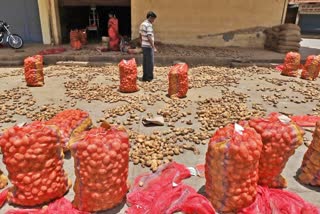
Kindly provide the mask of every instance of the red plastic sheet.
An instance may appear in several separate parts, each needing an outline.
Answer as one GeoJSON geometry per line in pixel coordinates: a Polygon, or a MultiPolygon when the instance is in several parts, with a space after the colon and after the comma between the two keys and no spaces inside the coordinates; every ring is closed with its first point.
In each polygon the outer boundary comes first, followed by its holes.
{"type": "Polygon", "coordinates": [[[248,207],[243,209],[238,212],[238,214],[259,214],[257,213],[266,214],[320,214],[320,209],[309,203],[305,201],[297,195],[288,191],[283,190],[279,189],[270,189],[272,188],[258,186],[258,194],[255,202],[248,207]]]}
{"type": "Polygon", "coordinates": [[[0,208],[5,204],[7,200],[8,190],[9,189],[7,189],[3,190],[0,194],[0,208]]]}
{"type": "Polygon", "coordinates": [[[56,54],[61,53],[67,50],[65,48],[59,47],[61,48],[57,48],[47,49],[43,50],[38,53],[40,55],[45,55],[56,54]]]}
{"type": "Polygon", "coordinates": [[[172,213],[180,211],[186,213],[192,213],[211,214],[216,213],[208,200],[203,196],[197,193],[193,188],[182,183],[182,180],[191,176],[190,171],[183,165],[174,162],[163,166],[155,173],[150,173],[139,176],[136,178],[133,186],[127,196],[127,202],[130,207],[126,211],[127,214],[145,214],[150,213],[155,214],[172,213]]]}
{"type": "Polygon", "coordinates": [[[297,115],[295,116],[291,116],[290,118],[298,125],[302,127],[315,127],[316,123],[316,122],[320,120],[320,116],[312,115],[297,115]]]}

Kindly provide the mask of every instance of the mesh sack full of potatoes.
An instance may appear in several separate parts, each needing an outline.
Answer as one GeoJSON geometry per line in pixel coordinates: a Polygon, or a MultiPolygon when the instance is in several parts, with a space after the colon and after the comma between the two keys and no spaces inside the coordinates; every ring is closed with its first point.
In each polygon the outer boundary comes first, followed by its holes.
{"type": "Polygon", "coordinates": [[[262,147],[262,143],[260,135],[253,129],[247,126],[243,127],[237,124],[230,124],[216,131],[210,140],[206,155],[205,172],[206,182],[205,187],[206,193],[214,208],[219,212],[237,212],[238,210],[246,207],[253,203],[256,197],[257,191],[258,174],[259,160],[262,147]]]}
{"type": "Polygon", "coordinates": [[[266,186],[274,188],[283,188],[287,186],[287,183],[284,177],[281,176],[281,173],[285,166],[289,158],[295,153],[295,149],[299,147],[303,142],[304,131],[297,124],[293,122],[288,117],[276,113],[272,113],[266,118],[254,118],[249,121],[249,125],[253,128],[260,134],[262,139],[263,145],[262,151],[259,163],[259,185],[266,186]]]}
{"type": "Polygon", "coordinates": [[[171,97],[176,97],[181,98],[186,97],[187,92],[188,92],[189,85],[188,84],[188,65],[185,63],[178,63],[171,68],[169,73],[168,76],[169,86],[168,91],[168,95],[171,97]]]}
{"type": "Polygon", "coordinates": [[[69,188],[70,184],[64,171],[63,166],[63,154],[61,146],[59,133],[56,127],[46,125],[41,122],[33,122],[24,126],[15,126],[4,131],[0,137],[0,144],[3,155],[3,161],[6,166],[13,187],[9,188],[8,197],[9,203],[25,206],[33,206],[42,204],[63,196],[69,188]]]}
{"type": "Polygon", "coordinates": [[[92,124],[92,121],[88,113],[84,111],[77,109],[68,109],[70,110],[65,110],[61,112],[56,115],[51,119],[45,122],[49,125],[54,125],[58,127],[61,135],[61,145],[64,150],[65,151],[69,150],[70,147],[74,140],[77,135],[90,128],[92,124]]]}
{"type": "Polygon", "coordinates": [[[25,59],[24,60],[24,73],[27,86],[43,86],[44,84],[43,62],[43,56],[41,55],[34,55],[36,56],[28,57],[25,59]]]}
{"type": "Polygon", "coordinates": [[[285,57],[283,66],[284,66],[282,71],[281,74],[287,76],[295,77],[299,76],[299,69],[302,67],[300,63],[301,57],[299,53],[295,52],[288,52],[285,57]]]}
{"type": "Polygon", "coordinates": [[[303,68],[303,70],[301,74],[301,78],[303,79],[310,80],[317,80],[315,79],[319,76],[320,64],[320,54],[319,56],[313,55],[309,55],[311,56],[308,56],[305,64],[303,68]]]}
{"type": "Polygon", "coordinates": [[[74,186],[75,197],[73,203],[76,208],[82,211],[94,212],[112,208],[120,204],[125,196],[128,189],[127,183],[129,159],[129,138],[125,129],[121,127],[111,126],[104,124],[104,127],[95,128],[83,133],[77,138],[80,139],[71,146],[71,151],[74,158],[76,179],[74,186]]]}
{"type": "Polygon", "coordinates": [[[307,184],[315,186],[320,186],[320,121],[316,122],[316,126],[315,130],[313,134],[313,140],[304,156],[302,164],[300,168],[300,172],[298,174],[298,179],[299,179],[301,183],[307,184]]]}

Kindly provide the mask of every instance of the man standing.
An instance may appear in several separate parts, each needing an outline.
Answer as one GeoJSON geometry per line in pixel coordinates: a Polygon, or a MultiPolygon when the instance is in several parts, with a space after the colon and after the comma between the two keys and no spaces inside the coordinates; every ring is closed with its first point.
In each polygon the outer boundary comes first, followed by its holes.
{"type": "Polygon", "coordinates": [[[145,81],[151,81],[153,80],[154,60],[154,52],[158,51],[155,47],[154,42],[154,35],[153,28],[152,24],[153,24],[157,16],[154,12],[151,11],[147,13],[147,18],[140,26],[140,31],[139,29],[143,53],[143,75],[142,80],[145,81]]]}

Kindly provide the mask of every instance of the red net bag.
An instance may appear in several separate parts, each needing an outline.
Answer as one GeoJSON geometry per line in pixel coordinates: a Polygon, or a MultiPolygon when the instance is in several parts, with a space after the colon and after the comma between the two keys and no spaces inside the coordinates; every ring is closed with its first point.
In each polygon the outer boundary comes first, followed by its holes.
{"type": "Polygon", "coordinates": [[[42,204],[63,196],[69,187],[67,177],[63,169],[63,155],[60,143],[60,138],[58,134],[58,130],[53,126],[48,126],[40,122],[34,122],[23,127],[15,126],[10,128],[3,133],[0,138],[0,144],[3,155],[3,160],[8,171],[10,180],[13,185],[8,194],[8,199],[11,203],[24,206],[33,206],[42,204]]]}
{"type": "Polygon", "coordinates": [[[165,213],[166,214],[179,212],[189,213],[214,214],[215,212],[211,204],[206,198],[199,194],[191,187],[183,184],[182,180],[190,177],[191,175],[189,170],[184,165],[173,162],[162,166],[154,173],[149,173],[141,175],[136,178],[132,187],[127,195],[127,203],[130,207],[126,211],[127,214],[165,213]]]}
{"type": "Polygon", "coordinates": [[[168,75],[169,84],[168,93],[170,97],[177,97],[181,98],[185,97],[188,91],[188,65],[185,63],[180,63],[175,65],[171,68],[171,69],[168,75]]]}
{"type": "Polygon", "coordinates": [[[263,144],[263,147],[259,164],[259,184],[266,186],[277,188],[282,188],[287,186],[286,180],[280,175],[285,166],[288,160],[294,153],[296,148],[300,146],[303,142],[304,131],[297,125],[288,118],[282,115],[276,114],[272,114],[267,118],[259,118],[253,119],[249,121],[249,125],[257,131],[261,136],[263,144]]]}
{"type": "Polygon", "coordinates": [[[80,30],[79,31],[79,35],[81,44],[84,45],[88,44],[87,36],[87,32],[86,29],[82,29],[80,30]]]}
{"type": "Polygon", "coordinates": [[[216,131],[209,143],[206,155],[205,172],[206,181],[205,188],[207,195],[213,206],[218,212],[236,212],[240,209],[249,206],[255,199],[257,191],[258,173],[259,160],[262,147],[261,137],[257,134],[255,130],[247,126],[244,128],[236,124],[229,124],[229,125],[216,131]]]}
{"type": "Polygon", "coordinates": [[[298,71],[301,67],[301,65],[300,63],[301,57],[299,53],[295,52],[291,52],[287,53],[285,58],[284,61],[284,66],[282,71],[281,74],[287,76],[297,77],[299,74],[298,75],[298,71]]]}
{"type": "Polygon", "coordinates": [[[314,80],[319,76],[320,64],[320,56],[310,55],[312,56],[308,56],[302,72],[301,74],[301,78],[303,79],[310,80],[314,80]]]}
{"type": "Polygon", "coordinates": [[[70,44],[72,48],[72,49],[76,50],[80,50],[82,48],[81,37],[81,32],[80,34],[79,30],[71,30],[70,33],[70,44]]]}
{"type": "Polygon", "coordinates": [[[243,209],[238,212],[238,214],[280,214],[284,213],[289,214],[320,214],[320,209],[313,205],[305,201],[297,195],[288,191],[283,190],[279,189],[269,189],[268,187],[264,187],[258,186],[258,193],[255,202],[250,205],[250,206],[243,209]]]}
{"type": "Polygon", "coordinates": [[[43,62],[43,56],[41,55],[34,55],[36,56],[28,57],[24,60],[24,73],[27,86],[43,86],[44,84],[43,62]]]}
{"type": "Polygon", "coordinates": [[[87,212],[79,211],[73,207],[70,201],[63,197],[50,203],[48,206],[41,209],[15,209],[7,211],[6,214],[90,214],[87,212]]]}
{"type": "Polygon", "coordinates": [[[75,140],[77,135],[91,127],[92,123],[92,121],[87,112],[81,110],[75,109],[68,109],[70,110],[65,110],[59,113],[51,119],[46,122],[46,124],[50,125],[54,125],[58,127],[61,135],[61,145],[64,150],[65,151],[69,150],[71,145],[74,141],[75,140]]]}
{"type": "Polygon", "coordinates": [[[121,203],[127,191],[127,184],[129,157],[129,140],[127,132],[123,128],[117,127],[112,127],[108,129],[100,127],[92,129],[90,131],[83,133],[82,139],[72,145],[71,150],[75,163],[75,168],[76,180],[74,186],[75,197],[73,203],[76,208],[82,211],[92,212],[109,209],[121,203]]]}
{"type": "Polygon", "coordinates": [[[296,124],[302,127],[314,127],[316,126],[316,122],[320,120],[320,116],[312,115],[295,115],[290,117],[296,124]]]}
{"type": "Polygon", "coordinates": [[[120,85],[119,89],[121,93],[122,92],[129,93],[138,91],[139,89],[137,85],[137,67],[136,62],[134,58],[130,59],[132,60],[123,60],[119,63],[120,81],[120,85]]]}
{"type": "Polygon", "coordinates": [[[315,186],[320,186],[320,121],[316,122],[316,126],[315,130],[313,134],[313,140],[304,156],[301,168],[298,177],[301,183],[307,184],[315,186]]]}

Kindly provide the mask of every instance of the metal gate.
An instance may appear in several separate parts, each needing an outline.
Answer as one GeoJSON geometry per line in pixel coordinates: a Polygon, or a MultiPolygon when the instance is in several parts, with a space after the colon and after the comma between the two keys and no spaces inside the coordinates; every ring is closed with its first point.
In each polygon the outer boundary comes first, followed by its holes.
{"type": "Polygon", "coordinates": [[[320,15],[318,14],[301,14],[300,17],[299,21],[299,25],[303,34],[319,34],[320,32],[320,15]]]}
{"type": "Polygon", "coordinates": [[[36,42],[42,43],[42,35],[40,21],[38,6],[38,0],[1,0],[0,13],[0,20],[6,21],[10,26],[10,30],[14,33],[19,34],[23,38],[25,42],[36,42]]]}

